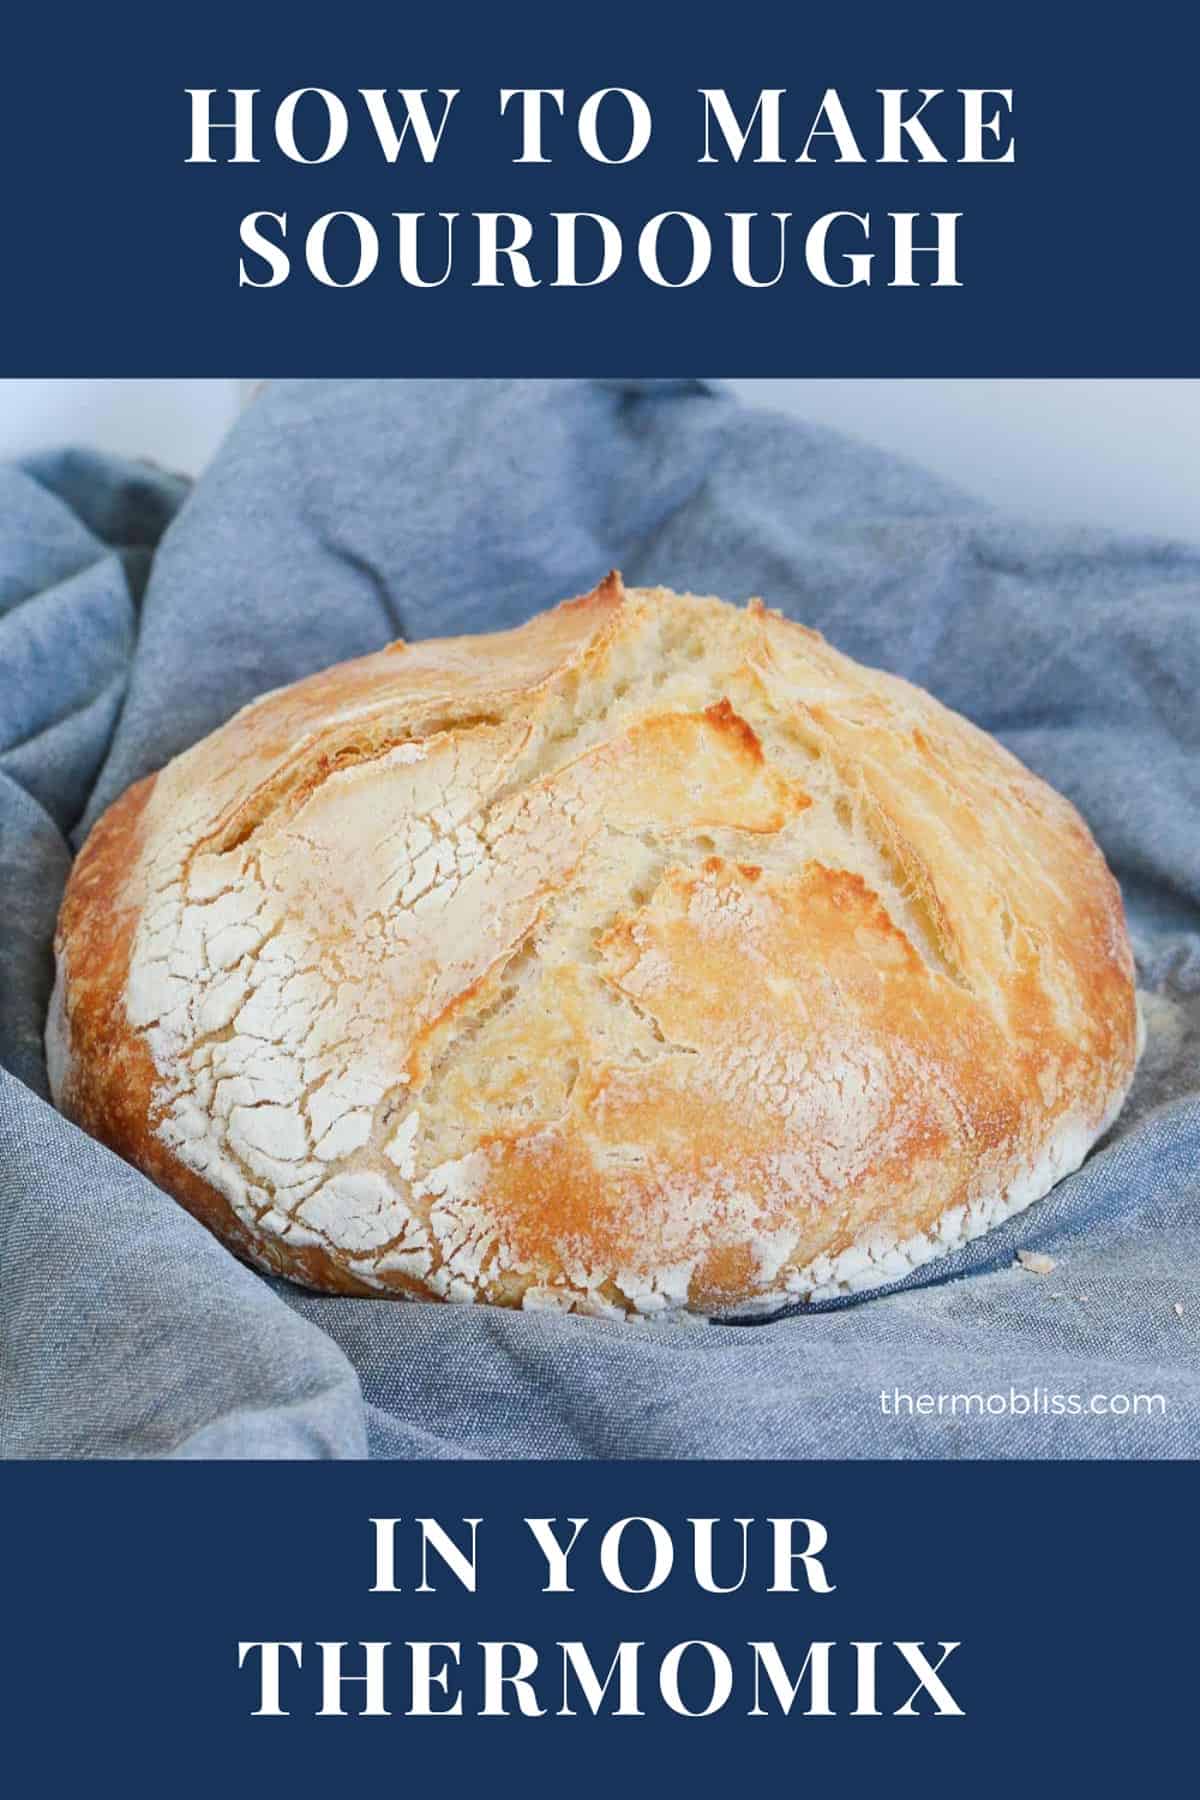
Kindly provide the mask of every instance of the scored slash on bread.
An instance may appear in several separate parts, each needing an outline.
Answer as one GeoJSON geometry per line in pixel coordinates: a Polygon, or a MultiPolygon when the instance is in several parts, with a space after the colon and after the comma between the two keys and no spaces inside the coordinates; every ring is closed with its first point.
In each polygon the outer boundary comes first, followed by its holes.
{"type": "Polygon", "coordinates": [[[251,1263],[318,1289],[560,1308],[613,1317],[683,1308],[739,1316],[891,1281],[1026,1206],[1077,1165],[1121,1105],[1140,1049],[1132,964],[1116,882],[1075,810],[986,735],[904,680],[863,668],[768,608],[624,586],[614,573],[589,594],[499,634],[393,646],[265,696],[115,803],[78,856],[61,912],[48,1055],[55,1098],[70,1117],[147,1173],[251,1263]]]}

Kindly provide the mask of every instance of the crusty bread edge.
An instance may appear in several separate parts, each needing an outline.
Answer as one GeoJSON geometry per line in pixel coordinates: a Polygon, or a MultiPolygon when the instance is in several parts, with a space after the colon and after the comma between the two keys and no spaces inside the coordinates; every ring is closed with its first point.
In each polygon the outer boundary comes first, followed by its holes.
{"type": "Polygon", "coordinates": [[[1068,1120],[1026,1172],[1016,1176],[1002,1192],[988,1199],[949,1209],[926,1231],[898,1240],[878,1231],[859,1240],[834,1256],[823,1255],[789,1278],[787,1290],[757,1295],[735,1307],[708,1315],[715,1321],[743,1321],[777,1313],[796,1302],[815,1303],[858,1295],[902,1281],[925,1264],[946,1259],[976,1239],[1029,1209],[1081,1166],[1092,1148],[1109,1130],[1123,1108],[1145,1043],[1145,1022],[1139,998],[1137,1006],[1137,1038],[1134,1067],[1128,1082],[1117,1092],[1097,1125],[1068,1120]]]}
{"type": "Polygon", "coordinates": [[[377,1289],[357,1280],[318,1248],[285,1251],[276,1239],[250,1229],[238,1216],[224,1194],[182,1163],[155,1130],[153,1095],[159,1078],[143,1035],[129,1024],[125,1008],[125,992],[137,902],[130,883],[140,863],[146,811],[158,778],[152,774],[128,789],[97,821],[77,857],[66,890],[55,936],[55,976],[44,1036],[49,1084],[53,1103],[64,1116],[139,1171],[244,1261],[264,1273],[292,1280],[297,1286],[320,1292],[378,1297],[377,1289]],[[73,980],[70,946],[82,937],[85,981],[73,980]]]}

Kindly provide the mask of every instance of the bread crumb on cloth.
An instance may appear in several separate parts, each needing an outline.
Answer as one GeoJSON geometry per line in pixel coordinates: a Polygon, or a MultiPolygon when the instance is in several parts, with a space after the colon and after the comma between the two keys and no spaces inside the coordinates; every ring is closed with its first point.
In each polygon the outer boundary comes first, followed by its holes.
{"type": "Polygon", "coordinates": [[[1058,1266],[1057,1260],[1044,1253],[1020,1248],[1016,1253],[1015,1263],[1028,1272],[1038,1275],[1048,1275],[1058,1266]]]}

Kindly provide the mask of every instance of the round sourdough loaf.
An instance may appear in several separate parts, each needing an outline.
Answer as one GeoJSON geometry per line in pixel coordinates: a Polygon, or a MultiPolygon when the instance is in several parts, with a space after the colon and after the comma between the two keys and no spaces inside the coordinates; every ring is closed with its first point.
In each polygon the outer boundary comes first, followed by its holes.
{"type": "Polygon", "coordinates": [[[762,607],[624,587],[615,573],[586,596],[496,635],[395,645],[267,695],[119,800],[95,827],[75,865],[60,918],[48,1058],[57,1103],[258,1266],[318,1289],[572,1309],[611,1317],[680,1308],[731,1316],[890,1282],[1027,1206],[1077,1165],[1122,1104],[1140,1048],[1132,965],[1117,885],[1078,814],[994,741],[906,681],[856,665],[814,633],[762,607]]]}

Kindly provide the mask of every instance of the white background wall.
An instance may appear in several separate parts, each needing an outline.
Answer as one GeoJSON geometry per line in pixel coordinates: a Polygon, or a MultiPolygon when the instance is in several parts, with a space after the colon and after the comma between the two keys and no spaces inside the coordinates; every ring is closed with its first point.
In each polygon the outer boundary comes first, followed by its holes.
{"type": "Polygon", "coordinates": [[[0,458],[70,443],[154,460],[172,469],[191,474],[201,470],[236,415],[240,404],[239,383],[231,380],[17,379],[0,379],[0,458]]]}
{"type": "Polygon", "coordinates": [[[1200,380],[869,380],[741,380],[732,384],[748,398],[786,408],[907,455],[998,504],[1029,515],[1084,522],[1135,532],[1164,533],[1200,541],[1200,380]]]}
{"type": "MultiPolygon", "coordinates": [[[[745,397],[797,412],[911,456],[999,504],[1033,515],[1200,539],[1200,381],[808,380],[744,380],[731,383],[745,397]]],[[[202,468],[239,408],[247,384],[231,380],[9,380],[0,381],[0,456],[69,441],[141,455],[192,474],[202,468]]]]}

